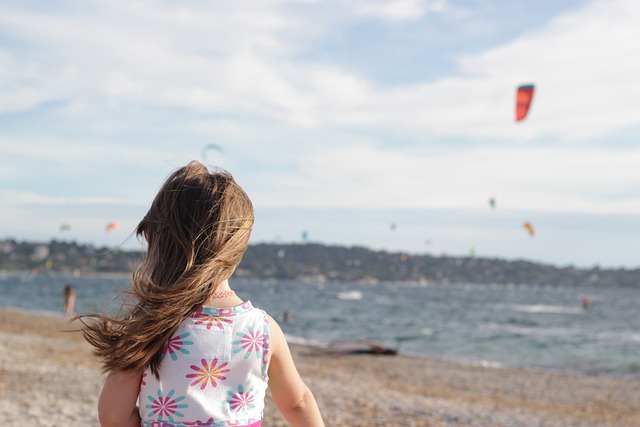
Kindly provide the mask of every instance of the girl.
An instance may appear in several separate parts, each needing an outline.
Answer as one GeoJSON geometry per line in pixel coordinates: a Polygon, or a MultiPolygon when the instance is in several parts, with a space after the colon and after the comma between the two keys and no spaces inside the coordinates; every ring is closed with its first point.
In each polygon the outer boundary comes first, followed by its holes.
{"type": "Polygon", "coordinates": [[[297,372],[283,333],[277,323],[263,311],[253,307],[249,301],[243,302],[230,287],[228,280],[241,260],[247,246],[254,219],[252,203],[230,174],[223,172],[211,173],[200,163],[194,161],[171,174],[160,190],[146,215],[137,227],[136,234],[148,243],[146,259],[134,270],[128,304],[122,306],[127,309],[115,317],[97,314],[83,315],[83,334],[109,373],[99,400],[99,419],[103,427],[261,426],[265,392],[268,385],[277,407],[292,426],[324,426],[314,397],[297,372]]]}
{"type": "Polygon", "coordinates": [[[64,306],[63,310],[66,315],[72,317],[74,314],[74,310],[76,297],[76,293],[74,289],[71,285],[67,284],[64,290],[64,306]]]}

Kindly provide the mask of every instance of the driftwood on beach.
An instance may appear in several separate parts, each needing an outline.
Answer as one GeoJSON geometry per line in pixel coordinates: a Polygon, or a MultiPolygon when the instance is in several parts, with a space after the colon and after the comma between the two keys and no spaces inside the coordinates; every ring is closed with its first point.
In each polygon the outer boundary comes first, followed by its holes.
{"type": "MultiPolygon", "coordinates": [[[[321,409],[327,426],[489,426],[522,427],[612,426],[621,427],[640,426],[640,381],[636,380],[513,369],[480,367],[439,360],[403,356],[387,357],[365,354],[355,357],[330,353],[316,348],[292,345],[292,352],[302,376],[313,391],[321,409]]],[[[96,411],[97,400],[104,376],[78,333],[60,331],[74,329],[63,317],[43,317],[30,313],[0,310],[0,426],[30,425],[47,426],[98,426],[96,411]]],[[[279,427],[287,425],[268,397],[263,427],[279,427]]]]}
{"type": "Polygon", "coordinates": [[[361,355],[366,354],[373,355],[394,356],[399,354],[399,349],[395,348],[387,347],[377,342],[369,340],[337,340],[330,343],[327,349],[329,353],[341,355],[361,355]]]}

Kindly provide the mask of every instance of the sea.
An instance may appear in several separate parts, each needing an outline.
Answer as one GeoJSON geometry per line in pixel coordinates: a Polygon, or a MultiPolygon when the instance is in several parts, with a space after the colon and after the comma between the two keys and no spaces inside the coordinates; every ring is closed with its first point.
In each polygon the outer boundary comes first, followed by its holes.
{"type": "MultiPolygon", "coordinates": [[[[640,288],[608,286],[569,286],[510,284],[379,283],[375,284],[280,281],[271,279],[262,281],[250,280],[231,280],[232,286],[240,297],[269,312],[280,324],[290,342],[343,349],[373,341],[410,356],[435,358],[488,367],[516,367],[640,379],[640,288]],[[591,302],[587,309],[582,306],[585,296],[591,302]]],[[[117,310],[116,296],[129,285],[129,277],[77,277],[1,274],[0,279],[0,307],[13,308],[40,314],[62,315],[64,287],[70,283],[77,291],[76,313],[117,310]]]]}

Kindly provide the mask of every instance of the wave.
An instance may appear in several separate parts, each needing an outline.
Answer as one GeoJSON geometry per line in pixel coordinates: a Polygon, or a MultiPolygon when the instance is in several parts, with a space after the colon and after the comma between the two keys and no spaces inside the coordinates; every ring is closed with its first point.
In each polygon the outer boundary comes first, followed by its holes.
{"type": "Polygon", "coordinates": [[[361,300],[363,295],[362,292],[355,290],[351,290],[353,291],[347,291],[339,292],[336,294],[337,298],[344,300],[361,300]]]}
{"type": "Polygon", "coordinates": [[[509,367],[510,366],[506,364],[493,361],[481,359],[482,360],[470,360],[465,363],[468,365],[473,366],[477,366],[481,367],[486,368],[500,369],[509,367]]]}
{"type": "Polygon", "coordinates": [[[433,329],[429,328],[423,328],[420,330],[420,334],[424,336],[432,336],[434,333],[433,329]]]}
{"type": "Polygon", "coordinates": [[[408,335],[399,335],[392,338],[397,342],[406,342],[411,341],[422,340],[426,338],[426,337],[430,337],[434,335],[434,330],[430,328],[421,328],[416,334],[408,335]]]}
{"type": "Polygon", "coordinates": [[[308,346],[315,347],[324,348],[328,347],[329,342],[327,341],[316,339],[310,339],[295,335],[285,334],[285,338],[288,343],[308,346]]]}
{"type": "Polygon", "coordinates": [[[603,341],[609,341],[619,343],[640,342],[640,333],[623,331],[601,331],[596,334],[596,339],[603,341]]]}
{"type": "Polygon", "coordinates": [[[493,323],[486,323],[484,328],[489,330],[503,332],[516,335],[527,336],[559,337],[564,337],[573,336],[580,331],[570,328],[530,327],[493,323]]]}
{"type": "Polygon", "coordinates": [[[506,306],[507,309],[514,311],[526,313],[537,314],[584,314],[584,309],[580,307],[563,306],[543,305],[513,305],[511,306],[506,306]]]}

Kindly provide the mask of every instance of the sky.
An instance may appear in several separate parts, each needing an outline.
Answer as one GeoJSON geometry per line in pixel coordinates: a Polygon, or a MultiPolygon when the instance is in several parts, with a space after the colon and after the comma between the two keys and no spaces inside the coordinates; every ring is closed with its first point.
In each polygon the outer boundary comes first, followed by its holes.
{"type": "Polygon", "coordinates": [[[60,0],[48,2],[0,0],[0,238],[33,241],[63,240],[133,249],[143,246],[132,234],[166,176],[192,159],[230,171],[255,203],[256,219],[251,242],[302,243],[305,232],[309,242],[421,254],[521,259],[563,266],[640,268],[640,2],[633,0],[525,0],[514,2],[495,0],[288,0],[202,1],[60,0]],[[527,119],[516,123],[514,116],[516,87],[530,83],[537,87],[527,119]],[[536,229],[533,237],[521,225],[528,220],[536,229]],[[105,226],[115,220],[122,226],[106,233],[105,226]],[[214,143],[222,150],[203,150],[214,143]]]}

